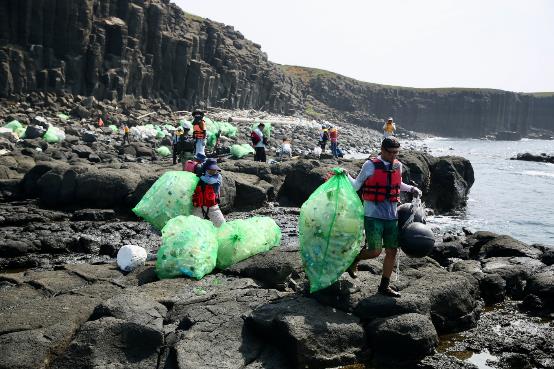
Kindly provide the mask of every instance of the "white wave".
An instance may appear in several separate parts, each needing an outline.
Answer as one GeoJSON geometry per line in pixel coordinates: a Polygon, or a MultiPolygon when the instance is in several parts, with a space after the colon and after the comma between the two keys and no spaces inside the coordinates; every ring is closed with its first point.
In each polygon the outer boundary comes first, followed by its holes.
{"type": "Polygon", "coordinates": [[[537,171],[524,171],[523,174],[526,175],[544,177],[549,177],[554,178],[554,173],[549,172],[537,171]]]}

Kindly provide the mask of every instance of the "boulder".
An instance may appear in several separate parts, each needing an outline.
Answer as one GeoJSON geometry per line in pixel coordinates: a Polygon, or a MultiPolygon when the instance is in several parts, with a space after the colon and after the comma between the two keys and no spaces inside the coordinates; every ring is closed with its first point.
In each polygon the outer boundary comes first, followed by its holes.
{"type": "Polygon", "coordinates": [[[46,132],[46,129],[41,126],[37,125],[30,125],[26,127],[25,135],[25,140],[39,138],[46,132]]]}
{"type": "Polygon", "coordinates": [[[527,257],[539,259],[543,253],[538,249],[528,245],[507,235],[500,235],[488,241],[476,245],[471,248],[471,253],[482,259],[496,257],[527,257]]]}
{"type": "Polygon", "coordinates": [[[402,361],[411,359],[414,360],[420,359],[433,352],[439,341],[437,333],[429,317],[425,315],[414,313],[409,313],[395,316],[384,319],[377,319],[367,325],[366,329],[369,344],[373,351],[375,356],[378,361],[402,361]]]}
{"type": "Polygon", "coordinates": [[[82,133],[81,138],[85,143],[90,143],[98,141],[95,133],[91,131],[86,131],[82,133]]]}
{"type": "Polygon", "coordinates": [[[356,362],[362,353],[365,342],[365,334],[357,318],[340,311],[319,304],[315,300],[303,297],[298,297],[289,299],[282,299],[275,303],[262,306],[255,310],[247,318],[247,322],[253,326],[262,336],[275,342],[290,358],[294,367],[303,368],[317,368],[352,364],[356,362]]]}
{"type": "Polygon", "coordinates": [[[414,313],[422,315],[429,316],[430,312],[430,303],[429,298],[407,293],[403,293],[401,298],[397,299],[392,299],[379,294],[374,295],[364,299],[355,307],[354,314],[357,316],[363,321],[370,321],[374,319],[381,318],[391,317],[391,316],[414,313]]]}
{"type": "Polygon", "coordinates": [[[298,252],[290,251],[282,251],[277,247],[265,253],[256,255],[229,267],[224,270],[223,273],[242,277],[251,278],[259,282],[265,288],[284,289],[289,279],[296,277],[303,271],[302,263],[298,252]]]}
{"type": "Polygon", "coordinates": [[[431,182],[429,194],[425,196],[426,201],[430,206],[439,211],[448,211],[463,207],[466,203],[468,193],[474,181],[474,174],[472,165],[468,160],[460,157],[440,157],[431,167],[431,182]]]}
{"type": "Polygon", "coordinates": [[[475,326],[480,315],[481,309],[479,301],[479,288],[478,281],[474,278],[467,274],[458,272],[438,273],[422,275],[419,279],[409,282],[408,288],[402,289],[401,293],[410,293],[425,296],[429,299],[431,308],[431,315],[433,323],[439,333],[458,332],[475,326]]]}
{"type": "Polygon", "coordinates": [[[492,305],[504,301],[506,294],[506,282],[500,275],[496,274],[486,274],[483,278],[479,280],[479,284],[482,297],[486,305],[492,305]]]}
{"type": "Polygon", "coordinates": [[[74,145],[71,150],[79,156],[79,158],[89,158],[90,154],[94,154],[94,150],[90,147],[86,145],[74,145]]]}
{"type": "Polygon", "coordinates": [[[83,324],[65,352],[52,363],[51,368],[59,369],[103,367],[127,367],[131,362],[133,368],[142,369],[149,369],[157,367],[159,352],[164,342],[162,332],[144,325],[111,317],[105,317],[98,320],[90,321],[83,324]]]}

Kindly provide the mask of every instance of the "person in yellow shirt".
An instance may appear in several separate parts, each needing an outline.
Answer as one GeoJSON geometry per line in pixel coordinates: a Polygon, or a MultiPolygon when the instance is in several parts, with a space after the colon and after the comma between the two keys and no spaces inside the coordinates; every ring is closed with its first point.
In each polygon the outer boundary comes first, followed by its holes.
{"type": "Polygon", "coordinates": [[[128,145],[129,144],[130,144],[129,136],[129,132],[130,130],[127,124],[124,124],[123,129],[123,143],[124,145],[126,141],[128,145]]]}
{"type": "Polygon", "coordinates": [[[387,121],[383,126],[383,138],[385,138],[390,137],[395,135],[394,133],[396,129],[395,124],[392,117],[389,117],[387,121]]]}

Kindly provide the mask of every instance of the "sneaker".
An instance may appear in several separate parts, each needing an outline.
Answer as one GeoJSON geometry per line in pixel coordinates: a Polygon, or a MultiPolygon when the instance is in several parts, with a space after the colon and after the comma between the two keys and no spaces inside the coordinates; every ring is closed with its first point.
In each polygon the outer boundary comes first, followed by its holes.
{"type": "Polygon", "coordinates": [[[390,287],[385,287],[387,288],[380,288],[378,289],[378,293],[382,294],[382,295],[395,298],[399,298],[401,296],[400,293],[394,290],[390,287]]]}

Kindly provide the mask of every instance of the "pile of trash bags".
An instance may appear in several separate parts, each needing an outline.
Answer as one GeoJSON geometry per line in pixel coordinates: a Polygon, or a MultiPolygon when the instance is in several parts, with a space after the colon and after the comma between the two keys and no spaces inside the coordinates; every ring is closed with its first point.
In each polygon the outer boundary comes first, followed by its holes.
{"type": "Polygon", "coordinates": [[[268,251],[272,248],[280,244],[281,232],[274,220],[268,217],[255,217],[243,220],[235,220],[224,224],[218,229],[213,226],[212,222],[195,216],[178,216],[168,221],[162,231],[162,244],[157,254],[156,273],[160,279],[171,278],[183,275],[196,279],[200,279],[217,268],[223,269],[259,253],[268,251]]]}
{"type": "Polygon", "coordinates": [[[248,144],[233,144],[230,149],[230,153],[233,158],[239,159],[244,157],[250,154],[254,154],[255,152],[254,148],[252,148],[252,146],[248,144]]]}
{"type": "Polygon", "coordinates": [[[362,203],[342,168],[334,168],[332,177],[326,182],[317,188],[301,207],[299,222],[299,237],[301,257],[303,262],[304,269],[310,282],[310,292],[314,292],[327,287],[336,282],[341,275],[352,263],[359,252],[363,241],[364,223],[364,211],[362,203]]]}
{"type": "Polygon", "coordinates": [[[131,210],[138,216],[144,219],[157,229],[161,230],[169,220],[180,215],[190,215],[192,211],[192,196],[198,183],[199,179],[195,174],[185,171],[168,171],[159,178],[146,193],[138,204],[131,210]]]}
{"type": "Polygon", "coordinates": [[[135,126],[130,128],[130,136],[135,140],[159,139],[163,138],[170,133],[165,128],[163,129],[159,125],[147,124],[142,126],[135,126]]]}

